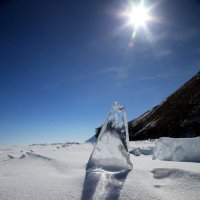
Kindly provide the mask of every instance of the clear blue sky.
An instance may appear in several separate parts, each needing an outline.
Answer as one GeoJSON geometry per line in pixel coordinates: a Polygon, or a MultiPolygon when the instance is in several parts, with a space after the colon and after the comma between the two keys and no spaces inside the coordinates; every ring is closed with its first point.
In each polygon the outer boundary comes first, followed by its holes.
{"type": "Polygon", "coordinates": [[[79,0],[75,1],[55,0],[2,0],[0,4],[0,145],[15,144],[24,144],[65,141],[83,141],[94,135],[94,129],[100,125],[105,119],[113,101],[117,101],[125,105],[129,120],[133,119],[162,101],[196,73],[200,68],[200,22],[199,18],[200,8],[200,0],[175,0],[148,1],[149,5],[154,5],[151,14],[157,18],[159,22],[151,21],[147,23],[150,35],[146,33],[144,29],[140,28],[137,33],[136,37],[132,39],[132,46],[129,45],[132,32],[132,27],[119,28],[128,20],[118,14],[129,5],[127,0],[79,0]]]}

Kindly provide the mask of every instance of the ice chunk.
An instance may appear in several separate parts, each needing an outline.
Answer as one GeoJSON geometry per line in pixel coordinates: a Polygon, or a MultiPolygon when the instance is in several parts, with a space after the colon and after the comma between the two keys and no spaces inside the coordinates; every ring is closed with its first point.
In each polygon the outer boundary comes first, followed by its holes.
{"type": "Polygon", "coordinates": [[[132,163],[131,165],[128,149],[129,151],[129,144],[128,127],[126,113],[124,107],[114,102],[108,117],[104,124],[102,129],[100,133],[95,147],[91,155],[87,165],[87,171],[96,170],[102,170],[115,172],[118,171],[124,171],[132,169],[132,163]]]}
{"type": "Polygon", "coordinates": [[[138,148],[136,148],[130,151],[129,153],[134,154],[136,156],[140,156],[141,155],[140,148],[139,146],[138,148]]]}
{"type": "Polygon", "coordinates": [[[146,155],[152,155],[153,153],[153,147],[148,147],[144,148],[139,147],[135,148],[128,152],[135,155],[136,156],[140,156],[141,154],[146,155]]]}
{"type": "Polygon", "coordinates": [[[195,162],[200,162],[200,138],[171,138],[163,137],[158,140],[155,147],[153,155],[153,159],[163,160],[172,161],[176,161],[195,162]]]}

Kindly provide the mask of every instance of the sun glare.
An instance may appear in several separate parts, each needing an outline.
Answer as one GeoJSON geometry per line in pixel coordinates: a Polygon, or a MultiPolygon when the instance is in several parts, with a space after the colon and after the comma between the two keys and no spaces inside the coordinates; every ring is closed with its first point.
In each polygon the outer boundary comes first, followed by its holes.
{"type": "Polygon", "coordinates": [[[144,0],[140,0],[140,3],[133,3],[133,1],[129,1],[129,2],[127,5],[125,10],[120,13],[120,16],[126,18],[126,22],[121,28],[131,27],[133,29],[131,39],[135,38],[140,31],[139,30],[140,26],[142,28],[146,35],[149,41],[151,38],[152,37],[150,32],[148,29],[148,22],[152,21],[159,22],[159,18],[152,16],[152,12],[155,7],[158,4],[149,4],[144,0]]]}
{"type": "Polygon", "coordinates": [[[159,3],[147,3],[147,1],[145,0],[140,0],[140,2],[136,1],[139,3],[134,3],[133,0],[129,0],[129,1],[125,7],[124,5],[124,10],[119,13],[119,16],[125,18],[126,21],[125,22],[120,28],[121,29],[128,28],[126,27],[132,28],[132,33],[128,46],[129,47],[131,48],[133,45],[133,41],[137,36],[139,34],[143,32],[145,33],[145,36],[151,45],[152,41],[153,43],[153,36],[150,30],[148,25],[151,25],[153,21],[154,22],[159,23],[163,23],[163,20],[157,16],[153,15],[153,11],[158,4],[159,3]],[[139,30],[141,27],[142,31],[139,30]]]}
{"type": "Polygon", "coordinates": [[[141,4],[137,5],[138,6],[133,5],[130,12],[127,13],[127,15],[129,19],[128,23],[133,26],[135,27],[133,28],[138,28],[140,26],[144,26],[146,21],[147,21],[149,17],[148,15],[148,11],[144,6],[142,2],[141,4]]]}
{"type": "Polygon", "coordinates": [[[142,4],[136,7],[136,6],[133,7],[131,12],[128,15],[129,19],[129,23],[137,28],[137,27],[142,26],[144,26],[146,21],[148,20],[148,13],[147,8],[146,10],[142,4]]]}

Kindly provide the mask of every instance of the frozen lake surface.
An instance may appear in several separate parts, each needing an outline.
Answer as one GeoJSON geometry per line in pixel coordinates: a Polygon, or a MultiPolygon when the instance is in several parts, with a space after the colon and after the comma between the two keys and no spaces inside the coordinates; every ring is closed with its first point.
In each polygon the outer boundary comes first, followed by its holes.
{"type": "MultiPolygon", "coordinates": [[[[133,165],[133,169],[128,173],[124,174],[110,173],[97,173],[91,178],[86,176],[86,166],[94,146],[88,142],[81,144],[69,144],[39,145],[20,147],[22,146],[0,147],[0,200],[25,200],[29,199],[46,200],[62,200],[71,199],[75,200],[104,199],[138,200],[160,199],[165,200],[171,199],[176,200],[195,200],[199,198],[200,194],[200,163],[186,162],[179,162],[152,160],[152,155],[144,155],[136,156],[130,153],[130,159],[133,165]]],[[[130,150],[135,148],[148,149],[154,147],[155,141],[139,141],[137,142],[130,142],[130,150]]]]}

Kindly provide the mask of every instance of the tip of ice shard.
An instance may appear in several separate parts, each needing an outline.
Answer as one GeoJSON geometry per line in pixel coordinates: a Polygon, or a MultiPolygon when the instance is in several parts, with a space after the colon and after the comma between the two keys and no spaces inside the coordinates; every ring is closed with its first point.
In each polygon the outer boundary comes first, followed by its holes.
{"type": "Polygon", "coordinates": [[[128,151],[129,147],[129,141],[128,128],[126,112],[124,107],[116,102],[114,102],[107,118],[104,124],[100,133],[96,144],[88,162],[87,167],[87,171],[100,171],[100,170],[114,172],[132,170],[132,164],[130,161],[130,156],[128,151]]]}

